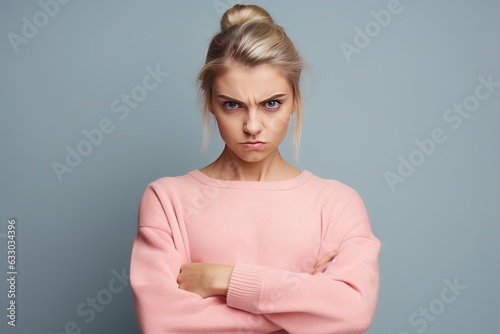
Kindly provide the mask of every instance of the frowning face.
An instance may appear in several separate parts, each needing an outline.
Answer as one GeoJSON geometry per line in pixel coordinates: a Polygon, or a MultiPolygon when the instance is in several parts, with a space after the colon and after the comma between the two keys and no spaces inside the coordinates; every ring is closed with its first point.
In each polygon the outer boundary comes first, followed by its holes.
{"type": "Polygon", "coordinates": [[[294,108],[293,89],[284,76],[276,69],[268,65],[261,65],[253,68],[247,68],[235,66],[226,71],[215,79],[212,88],[212,98],[211,111],[214,115],[222,138],[229,149],[242,160],[248,162],[254,162],[263,161],[276,151],[286,135],[290,118],[294,108]]]}

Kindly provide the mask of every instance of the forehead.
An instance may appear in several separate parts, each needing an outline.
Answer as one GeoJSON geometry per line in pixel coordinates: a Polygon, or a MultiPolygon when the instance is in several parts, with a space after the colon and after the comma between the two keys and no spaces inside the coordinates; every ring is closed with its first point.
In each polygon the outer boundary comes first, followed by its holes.
{"type": "Polygon", "coordinates": [[[224,94],[229,95],[235,98],[254,97],[264,98],[268,95],[272,95],[278,93],[290,93],[292,89],[287,79],[280,71],[273,67],[268,65],[259,65],[259,66],[248,68],[240,66],[232,66],[214,79],[213,86],[213,92],[217,94],[224,94]]]}

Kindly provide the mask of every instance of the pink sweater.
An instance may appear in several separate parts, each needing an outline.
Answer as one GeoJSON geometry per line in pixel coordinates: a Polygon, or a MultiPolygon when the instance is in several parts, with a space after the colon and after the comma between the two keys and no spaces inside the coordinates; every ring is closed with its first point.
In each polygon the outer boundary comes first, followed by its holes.
{"type": "Polygon", "coordinates": [[[363,333],[370,326],[377,304],[379,280],[378,256],[381,243],[372,233],[364,205],[355,190],[337,181],[322,179],[305,170],[293,179],[282,181],[224,181],[211,178],[196,169],[183,176],[162,178],[153,182],[146,188],[139,207],[139,229],[133,245],[130,276],[139,325],[143,334],[186,333],[363,333]],[[179,289],[176,281],[181,265],[190,262],[202,262],[234,265],[227,296],[202,298],[196,294],[179,289]],[[338,250],[339,254],[324,273],[311,274],[316,261],[331,250],[338,250]]]}

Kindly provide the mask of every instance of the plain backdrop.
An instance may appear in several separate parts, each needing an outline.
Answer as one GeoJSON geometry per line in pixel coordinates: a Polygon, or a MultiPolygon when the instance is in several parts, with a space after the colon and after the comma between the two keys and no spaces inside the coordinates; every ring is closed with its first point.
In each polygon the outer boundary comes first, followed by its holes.
{"type": "MultiPolygon", "coordinates": [[[[0,3],[0,148],[1,152],[0,207],[0,278],[0,333],[59,333],[77,328],[83,333],[138,333],[130,287],[127,280],[132,242],[136,232],[138,203],[147,184],[160,177],[179,175],[204,166],[216,158],[223,147],[215,127],[207,153],[201,152],[202,124],[196,89],[196,74],[202,65],[211,36],[218,30],[220,16],[233,2],[229,0],[149,1],[5,1],[0,3]],[[7,326],[7,221],[15,217],[17,236],[16,327],[7,326]],[[156,79],[143,82],[144,76],[156,71],[156,79]]],[[[294,160],[289,139],[280,147],[285,157],[298,168],[348,184],[359,192],[368,210],[374,234],[382,241],[380,298],[371,333],[393,334],[436,333],[499,333],[499,236],[500,52],[500,2],[491,0],[311,1],[253,1],[268,10],[289,35],[309,66],[303,81],[304,107],[303,135],[299,161],[294,160]]]]}

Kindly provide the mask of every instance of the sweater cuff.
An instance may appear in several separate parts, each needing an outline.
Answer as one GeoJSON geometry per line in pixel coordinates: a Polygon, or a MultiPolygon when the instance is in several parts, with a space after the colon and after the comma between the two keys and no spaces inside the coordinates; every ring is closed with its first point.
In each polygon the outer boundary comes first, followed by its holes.
{"type": "Polygon", "coordinates": [[[259,306],[261,302],[264,278],[268,268],[260,266],[242,264],[238,264],[234,266],[231,277],[229,282],[226,302],[227,306],[239,309],[256,314],[260,314],[259,306]]]}

